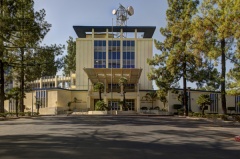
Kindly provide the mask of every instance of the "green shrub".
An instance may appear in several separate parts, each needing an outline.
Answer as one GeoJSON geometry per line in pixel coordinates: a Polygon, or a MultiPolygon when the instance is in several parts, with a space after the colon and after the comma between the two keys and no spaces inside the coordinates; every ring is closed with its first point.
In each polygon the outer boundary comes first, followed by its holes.
{"type": "Polygon", "coordinates": [[[227,121],[228,119],[228,115],[220,114],[219,116],[222,120],[227,121]]]}
{"type": "Polygon", "coordinates": [[[210,102],[212,102],[210,97],[209,94],[201,94],[198,98],[196,102],[200,107],[201,111],[202,111],[202,115],[206,114],[203,112],[206,110],[207,110],[208,107],[206,107],[212,103],[210,102]]]}
{"type": "Polygon", "coordinates": [[[177,110],[182,108],[183,106],[180,104],[175,104],[172,106],[174,107],[172,108],[177,110]]]}
{"type": "Polygon", "coordinates": [[[189,112],[188,116],[191,117],[193,117],[194,116],[194,112],[189,112]]]}
{"type": "Polygon", "coordinates": [[[157,106],[153,108],[155,109],[153,110],[159,110],[161,109],[157,106]]]}
{"type": "Polygon", "coordinates": [[[219,115],[217,114],[208,114],[207,113],[206,118],[210,119],[214,119],[218,118],[219,115]]]}
{"type": "Polygon", "coordinates": [[[240,115],[234,115],[233,117],[235,121],[236,121],[240,122],[240,115]]]}
{"type": "Polygon", "coordinates": [[[201,117],[201,113],[195,112],[194,111],[193,116],[197,117],[201,117]]]}
{"type": "Polygon", "coordinates": [[[146,107],[142,107],[139,109],[144,110],[148,110],[148,108],[146,107]]]}
{"type": "Polygon", "coordinates": [[[105,103],[103,102],[105,101],[100,100],[96,102],[95,106],[95,110],[100,111],[108,110],[107,109],[107,107],[105,103]]]}
{"type": "Polygon", "coordinates": [[[0,113],[0,117],[6,117],[7,115],[7,113],[0,113]]]}
{"type": "Polygon", "coordinates": [[[40,114],[37,112],[33,112],[33,116],[36,116],[40,114]]]}
{"type": "Polygon", "coordinates": [[[166,112],[167,112],[167,109],[163,108],[163,109],[160,110],[166,112]]]}
{"type": "Polygon", "coordinates": [[[22,112],[17,113],[20,115],[18,116],[25,116],[25,114],[26,113],[22,112]]]}
{"type": "Polygon", "coordinates": [[[184,110],[185,109],[182,108],[178,109],[178,115],[184,115],[184,110]]]}

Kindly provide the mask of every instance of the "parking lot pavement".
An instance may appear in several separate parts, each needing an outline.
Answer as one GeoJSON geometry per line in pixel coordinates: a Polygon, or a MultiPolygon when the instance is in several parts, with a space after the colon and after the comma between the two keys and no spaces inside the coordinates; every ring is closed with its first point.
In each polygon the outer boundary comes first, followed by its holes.
{"type": "Polygon", "coordinates": [[[235,142],[234,137],[240,134],[240,126],[226,125],[220,126],[208,121],[202,120],[193,120],[185,118],[174,117],[142,116],[54,116],[48,117],[23,118],[4,121],[0,121],[0,155],[2,159],[66,159],[77,159],[81,158],[102,159],[124,159],[129,158],[144,159],[153,158],[172,159],[176,158],[193,159],[216,159],[226,158],[237,159],[240,155],[240,142],[235,142]]]}

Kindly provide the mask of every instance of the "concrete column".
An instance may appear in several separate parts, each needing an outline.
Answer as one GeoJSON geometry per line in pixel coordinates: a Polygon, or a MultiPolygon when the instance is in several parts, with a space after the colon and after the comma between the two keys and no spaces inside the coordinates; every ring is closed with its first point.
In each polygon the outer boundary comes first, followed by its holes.
{"type": "Polygon", "coordinates": [[[137,95],[140,96],[139,87],[140,89],[140,83],[138,83],[137,86],[137,95]]]}
{"type": "Polygon", "coordinates": [[[140,96],[138,94],[136,101],[136,106],[137,112],[140,112],[140,96]]]}
{"type": "Polygon", "coordinates": [[[65,81],[63,81],[62,84],[62,88],[65,88],[65,81]]]}
{"type": "Polygon", "coordinates": [[[92,29],[92,39],[94,39],[94,33],[95,35],[94,29],[92,29]]]}
{"type": "Polygon", "coordinates": [[[58,76],[55,76],[55,88],[59,87],[58,86],[58,76]]]}
{"type": "Polygon", "coordinates": [[[137,29],[135,29],[135,40],[137,37],[137,29]]]}
{"type": "MultiPolygon", "coordinates": [[[[123,101],[123,95],[120,96],[120,101],[123,101]]],[[[123,105],[120,106],[120,111],[122,111],[122,109],[123,105]]]]}
{"type": "Polygon", "coordinates": [[[90,90],[89,81],[90,79],[88,77],[88,95],[90,95],[90,90]]]}
{"type": "Polygon", "coordinates": [[[123,36],[123,29],[120,29],[120,37],[122,40],[123,36]]]}
{"type": "Polygon", "coordinates": [[[104,95],[105,97],[107,93],[106,89],[107,87],[107,83],[105,78],[104,87],[104,95]]]}
{"type": "Polygon", "coordinates": [[[87,100],[87,106],[88,112],[90,110],[91,102],[91,98],[88,94],[87,98],[86,102],[87,100]]]}
{"type": "Polygon", "coordinates": [[[122,96],[124,92],[123,88],[123,85],[120,86],[121,92],[120,92],[122,96]]]}
{"type": "Polygon", "coordinates": [[[104,103],[105,103],[109,102],[107,100],[107,96],[104,96],[103,99],[104,103]]]}
{"type": "Polygon", "coordinates": [[[40,88],[44,88],[41,86],[43,85],[42,78],[40,78],[40,88]]]}
{"type": "Polygon", "coordinates": [[[106,29],[106,38],[109,38],[109,31],[110,30],[106,29]]]}

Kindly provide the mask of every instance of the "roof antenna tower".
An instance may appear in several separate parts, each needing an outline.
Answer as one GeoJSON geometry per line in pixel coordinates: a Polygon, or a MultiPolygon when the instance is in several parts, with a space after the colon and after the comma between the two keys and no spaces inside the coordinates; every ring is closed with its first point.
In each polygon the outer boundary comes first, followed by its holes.
{"type": "Polygon", "coordinates": [[[126,8],[123,5],[119,4],[119,8],[118,9],[114,9],[112,12],[113,15],[116,15],[116,26],[127,26],[127,24],[128,16],[132,16],[134,14],[134,10],[132,6],[130,6],[126,8]]]}

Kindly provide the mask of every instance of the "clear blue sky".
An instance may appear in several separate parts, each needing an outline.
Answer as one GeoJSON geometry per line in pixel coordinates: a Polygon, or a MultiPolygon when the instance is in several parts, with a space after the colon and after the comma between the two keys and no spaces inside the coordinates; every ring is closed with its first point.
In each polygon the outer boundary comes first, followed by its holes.
{"type": "MultiPolygon", "coordinates": [[[[143,26],[156,26],[156,30],[153,38],[160,40],[164,38],[160,36],[159,28],[166,26],[165,13],[168,5],[166,0],[35,0],[35,10],[39,10],[43,8],[46,10],[46,19],[52,26],[50,31],[45,38],[43,42],[45,44],[50,44],[54,43],[59,44],[65,44],[69,36],[76,38],[76,34],[74,31],[72,26],[77,25],[95,25],[93,26],[102,25],[112,25],[112,18],[114,18],[114,26],[115,24],[115,16],[111,14],[113,9],[117,9],[120,2],[124,7],[133,6],[135,13],[128,21],[128,25],[143,26]]],[[[154,53],[159,51],[155,49],[154,53]]]]}

